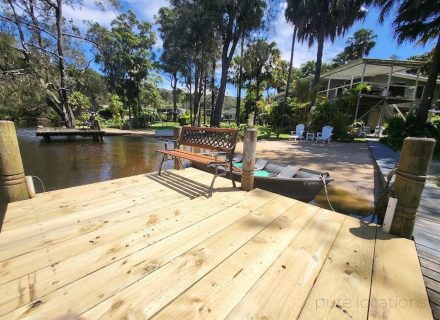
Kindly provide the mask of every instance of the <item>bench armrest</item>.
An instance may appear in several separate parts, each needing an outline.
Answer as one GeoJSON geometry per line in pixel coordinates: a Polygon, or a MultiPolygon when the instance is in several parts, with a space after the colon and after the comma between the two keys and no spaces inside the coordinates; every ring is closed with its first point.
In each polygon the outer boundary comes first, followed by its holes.
{"type": "Polygon", "coordinates": [[[174,139],[159,138],[161,139],[158,139],[164,141],[164,146],[165,150],[168,150],[168,144],[166,143],[170,142],[174,142],[174,148],[177,149],[178,147],[178,141],[180,140],[174,139]]]}

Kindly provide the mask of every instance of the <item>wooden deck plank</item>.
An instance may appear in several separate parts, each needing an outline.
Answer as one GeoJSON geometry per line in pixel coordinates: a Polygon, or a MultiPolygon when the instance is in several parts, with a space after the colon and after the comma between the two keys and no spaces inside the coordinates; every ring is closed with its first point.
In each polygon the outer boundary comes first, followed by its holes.
{"type": "Polygon", "coordinates": [[[347,218],[342,226],[338,235],[330,251],[326,261],[313,287],[301,313],[299,319],[367,319],[371,279],[373,258],[376,229],[376,225],[369,225],[352,218],[347,218]]]}
{"type": "MultiPolygon", "coordinates": [[[[117,193],[121,191],[143,186],[151,186],[151,179],[148,178],[148,174],[141,174],[143,175],[132,176],[111,180],[57,190],[39,194],[34,198],[26,200],[15,202],[8,204],[8,215],[5,219],[12,219],[24,215],[28,215],[54,208],[58,208],[61,206],[71,206],[79,203],[83,204],[94,199],[117,193]]],[[[200,174],[200,171],[193,168],[188,168],[184,170],[171,170],[172,174],[178,172],[179,176],[190,178],[192,176],[200,174]]]]}
{"type": "Polygon", "coordinates": [[[282,215],[269,226],[263,230],[251,240],[202,279],[155,315],[152,319],[224,319],[240,301],[248,291],[287,247],[292,240],[297,237],[318,210],[305,204],[301,203],[287,209],[282,215]]]}
{"type": "MultiPolygon", "coordinates": [[[[57,229],[64,228],[69,225],[73,228],[84,228],[80,224],[84,224],[88,227],[80,230],[93,231],[92,225],[95,221],[101,226],[110,222],[111,218],[107,219],[107,215],[113,215],[116,222],[130,218],[130,215],[136,215],[136,211],[132,210],[137,206],[148,204],[148,209],[153,210],[188,198],[187,194],[175,192],[165,185],[156,184],[152,181],[152,185],[159,185],[159,189],[153,193],[131,197],[127,197],[123,201],[118,201],[119,198],[114,198],[108,206],[105,202],[100,205],[96,205],[92,207],[87,207],[81,211],[77,211],[70,214],[65,214],[60,208],[57,216],[52,219],[45,220],[40,223],[28,227],[24,226],[20,228],[3,231],[0,240],[0,262],[18,250],[11,246],[11,242],[15,245],[25,245],[30,244],[30,248],[36,249],[37,245],[52,243],[47,234],[54,230],[56,234],[57,229]],[[22,238],[24,233],[27,239],[22,238]],[[35,241],[35,237],[40,240],[35,241]],[[114,215],[122,216],[119,218],[114,215]]],[[[199,175],[193,176],[192,179],[199,178],[199,182],[210,183],[210,177],[198,171],[199,175]]],[[[217,186],[228,186],[230,182],[225,179],[219,179],[217,186]]],[[[63,229],[63,235],[68,236],[68,232],[63,229]]]]}
{"type": "MultiPolygon", "coordinates": [[[[64,260],[104,245],[113,246],[115,241],[122,241],[131,245],[130,251],[134,250],[134,240],[138,241],[152,243],[156,238],[165,236],[169,232],[173,232],[174,228],[183,228],[187,225],[221,211],[235,203],[230,200],[231,195],[219,193],[209,201],[203,197],[193,200],[189,200],[181,201],[173,205],[158,209],[150,212],[144,207],[135,208],[142,214],[133,218],[111,225],[106,224],[99,230],[69,239],[69,240],[36,250],[5,261],[1,264],[0,275],[0,284],[22,277],[30,273],[52,265],[57,264],[64,260]],[[133,236],[133,234],[149,234],[147,239],[133,236]],[[213,206],[212,210],[206,210],[207,205],[213,206]]],[[[251,195],[244,192],[237,193],[241,201],[245,200],[251,195]]]]}
{"type": "Polygon", "coordinates": [[[227,319],[296,319],[300,312],[330,250],[344,220],[345,216],[332,213],[326,210],[321,209],[312,219],[295,239],[291,242],[289,246],[258,281],[228,316],[227,319]]]}
{"type": "Polygon", "coordinates": [[[385,234],[379,228],[376,243],[371,292],[371,303],[369,313],[369,319],[394,319],[398,320],[411,319],[432,319],[432,314],[418,261],[416,249],[413,242],[409,240],[385,234]]]}
{"type": "MultiPolygon", "coordinates": [[[[330,302],[346,297],[369,297],[368,269],[373,270],[373,250],[367,250],[376,239],[364,229],[353,223],[353,219],[265,191],[255,190],[248,193],[232,188],[230,179],[218,178],[212,199],[204,197],[213,175],[193,169],[173,171],[163,176],[152,175],[124,178],[116,183],[108,182],[59,191],[11,205],[7,231],[0,234],[0,279],[0,319],[52,319],[66,312],[81,314],[84,319],[109,319],[161,317],[184,318],[295,318],[299,314],[306,319],[361,317],[365,310],[340,309],[343,304],[326,311],[318,310],[305,315],[308,305],[318,292],[330,302]],[[151,200],[137,201],[129,208],[106,207],[106,202],[136,199],[143,196],[151,200]],[[34,224],[42,224],[41,234],[34,224]],[[360,250],[367,256],[360,258],[360,250]]],[[[391,244],[388,239],[382,246],[388,257],[376,255],[375,271],[387,279],[387,291],[379,289],[379,297],[406,299],[418,288],[424,287],[423,282],[407,283],[409,272],[421,275],[415,253],[407,255],[407,242],[391,244]],[[403,258],[411,260],[403,274],[388,275],[390,265],[396,270],[403,258]],[[399,261],[390,263],[388,259],[399,261]]],[[[429,240],[438,238],[434,234],[422,232],[418,246],[424,273],[433,312],[438,310],[438,275],[437,270],[439,253],[429,240]]]]}
{"type": "MultiPolygon", "coordinates": [[[[116,294],[110,299],[98,305],[82,315],[87,319],[116,319],[126,317],[149,318],[159,311],[230,256],[246,244],[274,221],[291,206],[301,206],[301,203],[282,197],[276,198],[228,228],[175,259],[170,263],[116,294]]],[[[209,292],[215,285],[210,283],[206,288],[209,292]]],[[[305,213],[302,219],[308,219],[312,215],[305,213]]]]}
{"type": "MultiPolygon", "coordinates": [[[[192,257],[196,266],[199,257],[188,251],[205,239],[209,239],[219,228],[228,228],[232,223],[246,216],[252,211],[271,201],[274,195],[266,192],[256,191],[253,196],[228,209],[222,211],[220,216],[215,215],[210,219],[206,219],[174,235],[138,251],[131,255],[112,262],[105,267],[57,290],[41,297],[46,302],[36,308],[26,305],[4,316],[5,319],[14,319],[25,315],[33,315],[44,318],[57,312],[66,312],[70,310],[79,314],[110,298],[117,292],[145,278],[156,270],[168,265],[178,256],[183,254],[192,257]],[[212,232],[206,232],[212,228],[212,232]]],[[[98,261],[108,255],[111,260],[115,253],[107,250],[94,259],[98,261]]],[[[66,265],[65,271],[57,269],[57,278],[62,279],[65,273],[71,272],[66,265]]],[[[166,282],[162,281],[157,284],[161,286],[166,282]]],[[[124,244],[120,250],[127,250],[124,244]]],[[[210,208],[205,207],[205,211],[209,212],[210,208]]],[[[231,200],[240,202],[236,198],[231,200]]]]}
{"type": "MultiPolygon", "coordinates": [[[[438,253],[440,250],[440,209],[439,205],[440,197],[440,187],[429,181],[425,183],[419,207],[417,211],[414,232],[414,240],[416,244],[417,253],[421,260],[436,262],[440,261],[440,257],[438,253]]],[[[368,141],[369,148],[374,159],[383,176],[386,176],[394,162],[398,161],[399,155],[381,143],[372,141],[368,141]]],[[[437,308],[435,304],[432,304],[434,317],[440,320],[440,308],[437,308]]],[[[430,301],[440,298],[440,292],[438,297],[431,294],[429,296],[430,301]]],[[[440,263],[435,270],[440,273],[440,263]]],[[[440,281],[436,283],[440,286],[440,281]]],[[[431,264],[431,268],[435,267],[431,264]]]]}
{"type": "MultiPolygon", "coordinates": [[[[84,216],[86,211],[90,209],[100,210],[104,211],[109,210],[115,210],[122,209],[135,204],[139,201],[144,200],[148,201],[151,197],[155,197],[161,193],[169,193],[173,191],[165,185],[151,181],[151,174],[145,177],[148,183],[137,187],[131,188],[121,191],[116,191],[104,197],[95,197],[95,199],[88,201],[83,200],[83,196],[88,197],[92,191],[76,194],[76,203],[68,203],[50,208],[48,207],[38,211],[31,209],[28,214],[12,218],[7,218],[5,222],[2,230],[5,234],[9,231],[30,225],[36,225],[45,222],[53,221],[54,218],[70,216],[71,217],[75,214],[80,214],[84,216]]],[[[198,177],[203,177],[205,183],[210,182],[202,171],[192,170],[193,175],[189,177],[194,180],[198,177]]],[[[188,183],[186,187],[189,191],[196,192],[197,190],[188,183]]],[[[225,185],[223,179],[218,183],[225,185]]],[[[10,216],[10,210],[8,210],[6,217],[10,216]]],[[[21,230],[16,230],[17,233],[21,233],[21,230]]],[[[164,174],[164,179],[167,177],[164,174]]]]}

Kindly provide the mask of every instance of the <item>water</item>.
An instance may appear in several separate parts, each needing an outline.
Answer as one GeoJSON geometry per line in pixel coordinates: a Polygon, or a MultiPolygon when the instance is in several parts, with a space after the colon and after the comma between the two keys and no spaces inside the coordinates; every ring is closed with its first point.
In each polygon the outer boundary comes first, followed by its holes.
{"type": "MultiPolygon", "coordinates": [[[[42,142],[40,137],[35,137],[35,129],[18,129],[17,132],[21,154],[26,175],[34,175],[41,178],[47,191],[54,190],[114,179],[157,171],[160,160],[156,150],[163,147],[163,142],[152,137],[134,136],[106,136],[103,142],[95,142],[90,138],[78,138],[70,142],[64,136],[49,143],[42,142]]],[[[35,182],[37,192],[42,192],[41,187],[35,182]]]]}

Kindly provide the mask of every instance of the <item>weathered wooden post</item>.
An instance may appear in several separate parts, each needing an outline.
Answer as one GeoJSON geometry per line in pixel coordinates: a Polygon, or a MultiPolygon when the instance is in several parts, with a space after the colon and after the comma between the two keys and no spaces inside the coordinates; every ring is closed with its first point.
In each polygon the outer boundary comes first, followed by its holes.
{"type": "MultiPolygon", "coordinates": [[[[175,126],[173,129],[173,138],[174,140],[178,140],[180,136],[182,129],[182,127],[180,126],[175,126]]],[[[178,170],[182,170],[183,168],[182,163],[179,159],[175,158],[174,161],[174,169],[178,170]]],[[[177,145],[177,143],[174,144],[177,145]]]]}
{"type": "Polygon", "coordinates": [[[14,123],[10,121],[0,121],[0,203],[0,229],[6,211],[7,203],[27,199],[29,199],[29,196],[25,180],[24,170],[20,152],[14,123]]]}
{"type": "Polygon", "coordinates": [[[404,140],[403,147],[401,153],[399,166],[396,172],[396,178],[392,188],[395,196],[398,200],[396,209],[390,231],[393,234],[410,239],[412,235],[414,227],[416,214],[420,201],[434,150],[435,144],[435,140],[430,138],[417,138],[409,137],[404,140]]]}
{"type": "Polygon", "coordinates": [[[257,134],[257,130],[254,128],[245,128],[245,134],[243,148],[242,172],[241,181],[241,188],[246,191],[252,190],[254,185],[254,174],[253,176],[254,171],[256,150],[257,134]]]}

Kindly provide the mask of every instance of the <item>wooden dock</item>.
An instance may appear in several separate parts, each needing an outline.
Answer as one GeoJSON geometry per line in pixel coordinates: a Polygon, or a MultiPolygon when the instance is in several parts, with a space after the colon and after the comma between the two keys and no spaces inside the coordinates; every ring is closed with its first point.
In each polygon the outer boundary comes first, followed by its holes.
{"type": "Polygon", "coordinates": [[[79,136],[86,137],[92,137],[94,141],[103,141],[103,137],[106,131],[91,129],[69,128],[43,128],[41,129],[37,129],[36,136],[41,136],[46,142],[50,142],[52,137],[60,137],[58,136],[71,137],[79,136]]]}
{"type": "MultiPolygon", "coordinates": [[[[440,188],[428,181],[425,185],[420,204],[417,213],[413,236],[416,246],[418,255],[434,318],[440,320],[440,205],[440,188]]],[[[394,168],[394,164],[399,160],[398,155],[393,151],[379,142],[369,141],[369,147],[373,157],[383,177],[386,177],[390,171],[394,168]]]]}
{"type": "Polygon", "coordinates": [[[433,319],[415,247],[412,241],[383,234],[376,226],[360,222],[356,219],[258,189],[248,192],[233,189],[229,180],[218,178],[213,196],[205,198],[212,175],[195,169],[173,171],[162,175],[152,174],[131,177],[51,192],[33,199],[10,203],[0,238],[0,319],[53,319],[66,313],[78,314],[83,319],[359,319],[433,319]]]}

